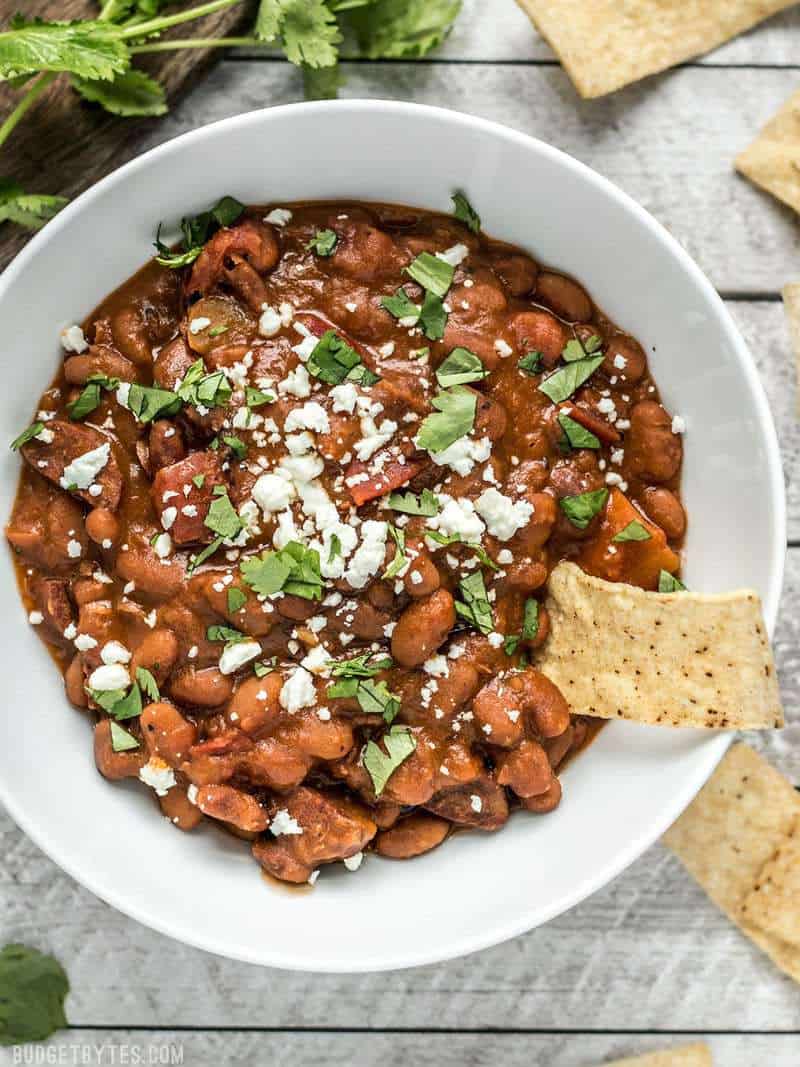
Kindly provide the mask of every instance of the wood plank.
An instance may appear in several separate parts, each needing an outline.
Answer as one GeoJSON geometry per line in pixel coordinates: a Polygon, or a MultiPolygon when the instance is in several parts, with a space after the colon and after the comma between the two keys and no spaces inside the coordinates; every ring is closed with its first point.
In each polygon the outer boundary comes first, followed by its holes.
{"type": "Polygon", "coordinates": [[[439,1067],[465,1067],[501,1063],[509,1067],[593,1067],[626,1056],[706,1041],[720,1067],[752,1067],[756,1063],[775,1067],[797,1067],[797,1036],[765,1035],[743,1037],[727,1035],[696,1035],[560,1034],[393,1034],[269,1032],[183,1032],[176,1030],[132,1032],[123,1029],[93,1031],[79,1030],[68,1031],[49,1041],[45,1047],[62,1050],[103,1045],[106,1049],[104,1062],[111,1062],[112,1047],[117,1048],[115,1062],[183,1063],[196,1067],[215,1067],[219,1064],[269,1064],[273,1067],[370,1067],[379,1062],[385,1067],[404,1067],[408,1064],[435,1064],[439,1067]]]}
{"type": "MultiPolygon", "coordinates": [[[[344,96],[395,98],[449,107],[494,119],[553,143],[588,163],[623,187],[680,238],[719,290],[739,294],[764,291],[775,293],[791,279],[800,248],[800,231],[794,214],[735,174],[733,157],[796,87],[796,73],[789,70],[741,70],[733,77],[725,70],[706,67],[681,68],[670,73],[658,84],[639,84],[603,100],[578,102],[561,68],[400,63],[396,64],[344,64],[344,96]]],[[[300,74],[279,63],[228,61],[216,66],[202,86],[146,133],[140,147],[150,147],[196,126],[248,110],[297,100],[301,94],[300,74]]]]}
{"type": "MultiPolygon", "coordinates": [[[[0,813],[0,909],[3,940],[17,940],[51,950],[65,963],[72,981],[70,1017],[76,1025],[127,1026],[223,1026],[417,1028],[579,1029],[583,1028],[661,1030],[791,1030],[800,1028],[798,989],[718,912],[671,854],[656,845],[609,886],[555,921],[511,942],[455,962],[389,974],[361,976],[315,976],[274,971],[218,958],[173,942],[120,915],[62,873],[0,813]]],[[[800,698],[800,548],[789,552],[788,584],[776,648],[791,722],[782,745],[774,736],[754,738],[781,769],[800,785],[800,698]]],[[[589,1055],[571,1053],[565,1063],[592,1062],[589,1055]]],[[[750,1063],[773,1063],[754,1056],[750,1063]]]]}
{"type": "MultiPolygon", "coordinates": [[[[60,77],[47,91],[3,147],[3,175],[17,180],[27,192],[50,193],[73,196],[136,154],[137,139],[143,131],[157,126],[159,119],[121,120],[82,100],[70,87],[66,77],[60,77]]],[[[187,50],[159,56],[142,57],[136,64],[158,79],[164,86],[171,101],[177,100],[221,54],[212,50],[187,50]]],[[[191,24],[191,34],[200,37],[231,34],[251,19],[252,5],[249,0],[242,6],[218,12],[191,24]]],[[[35,5],[35,14],[40,17],[66,20],[96,16],[99,5],[87,0],[49,0],[35,5]]],[[[4,266],[27,241],[29,235],[19,227],[7,225],[0,228],[0,266],[4,266]]],[[[22,95],[5,84],[0,86],[0,113],[7,114],[19,100],[22,95]]],[[[0,0],[0,24],[4,25],[19,8],[18,0],[0,0]]],[[[185,27],[179,26],[163,34],[163,39],[187,35],[185,27]]]]}

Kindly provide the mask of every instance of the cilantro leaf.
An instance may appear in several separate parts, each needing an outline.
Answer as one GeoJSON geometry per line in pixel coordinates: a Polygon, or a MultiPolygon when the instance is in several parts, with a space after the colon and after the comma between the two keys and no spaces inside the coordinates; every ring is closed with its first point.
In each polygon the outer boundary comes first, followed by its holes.
{"type": "Polygon", "coordinates": [[[158,225],[155,244],[159,254],[155,259],[159,264],[176,270],[192,263],[200,254],[205,243],[219,228],[229,226],[239,218],[244,210],[244,205],[232,196],[225,195],[209,210],[194,216],[183,217],[180,226],[185,250],[174,252],[160,241],[161,224],[158,225]]]}
{"type": "Polygon", "coordinates": [[[224,642],[226,646],[240,643],[246,639],[246,635],[234,628],[224,625],[218,624],[207,627],[206,636],[208,641],[215,642],[224,642]]]}
{"type": "Polygon", "coordinates": [[[237,435],[223,435],[222,440],[231,450],[238,459],[244,459],[247,455],[247,445],[237,435]]]}
{"type": "Polygon", "coordinates": [[[306,367],[309,373],[330,385],[341,384],[361,362],[361,356],[332,329],[324,333],[309,356],[306,367]]]}
{"type": "Polygon", "coordinates": [[[517,367],[530,377],[540,374],[541,369],[542,353],[536,350],[531,350],[524,355],[518,362],[517,367]]]}
{"type": "Polygon", "coordinates": [[[451,197],[454,207],[454,214],[455,218],[464,223],[473,233],[477,234],[480,232],[481,224],[480,216],[475,212],[467,198],[462,192],[456,191],[451,197]]]}
{"type": "Polygon", "coordinates": [[[659,572],[658,593],[672,593],[682,591],[686,591],[687,587],[676,577],[663,569],[659,572]]]}
{"type": "Polygon", "coordinates": [[[373,2],[351,13],[350,20],[356,32],[361,49],[367,58],[417,58],[425,55],[444,40],[461,8],[461,0],[373,0],[373,2]]]}
{"type": "Polygon", "coordinates": [[[227,589],[227,609],[229,613],[234,614],[238,612],[244,607],[247,602],[247,595],[240,589],[232,586],[227,589]]]}
{"type": "Polygon", "coordinates": [[[419,254],[404,271],[408,275],[428,292],[443,299],[446,295],[452,282],[455,270],[453,265],[426,251],[419,254]]]}
{"type": "Polygon", "coordinates": [[[131,687],[126,696],[114,703],[109,712],[116,720],[121,721],[139,716],[142,711],[142,706],[141,691],[138,684],[134,682],[131,687]]]}
{"type": "Polygon", "coordinates": [[[474,551],[482,565],[496,572],[501,569],[479,543],[466,541],[458,534],[443,534],[438,531],[427,529],[424,532],[424,536],[430,539],[439,545],[446,546],[458,543],[463,544],[471,550],[474,551]]]}
{"type": "Polygon", "coordinates": [[[25,194],[20,186],[11,179],[0,178],[0,222],[11,221],[28,229],[35,230],[40,228],[56,214],[69,201],[65,197],[36,194],[25,194]]]}
{"type": "Polygon", "coordinates": [[[247,386],[245,392],[245,402],[247,407],[251,409],[261,406],[265,404],[274,402],[276,398],[274,394],[263,391],[253,387],[247,386]]]}
{"type": "Polygon", "coordinates": [[[397,289],[394,295],[389,297],[383,297],[380,302],[381,306],[395,318],[399,320],[403,320],[402,325],[414,326],[420,318],[421,307],[413,302],[402,287],[397,289]]]}
{"type": "Polygon", "coordinates": [[[10,448],[15,451],[36,437],[45,427],[45,423],[37,421],[29,426],[16,438],[10,443],[10,448]]]}
{"type": "Polygon", "coordinates": [[[0,1045],[21,1045],[28,1042],[43,1041],[55,1031],[68,1025],[64,1010],[64,1001],[70,987],[66,973],[55,958],[23,945],[14,943],[5,945],[0,953],[0,1045]]]}
{"type": "Polygon", "coordinates": [[[109,81],[101,81],[73,76],[71,80],[73,88],[86,100],[100,105],[105,110],[118,116],[160,116],[168,111],[164,89],[160,84],[141,70],[132,68],[116,75],[109,81]]]}
{"type": "Polygon", "coordinates": [[[539,603],[533,596],[526,599],[521,633],[517,635],[507,635],[504,641],[504,651],[509,655],[514,655],[521,640],[533,640],[539,633],[539,603]]]}
{"type": "Polygon", "coordinates": [[[392,659],[387,656],[376,659],[372,652],[367,652],[347,660],[337,661],[331,665],[331,673],[334,677],[349,678],[372,678],[382,670],[390,668],[393,664],[392,659]]]}
{"type": "Polygon", "coordinates": [[[444,388],[481,380],[487,376],[489,372],[485,368],[480,358],[468,349],[463,347],[455,347],[436,370],[436,377],[440,386],[444,388]]]}
{"type": "Polygon", "coordinates": [[[260,0],[254,31],[255,36],[260,40],[267,42],[275,40],[279,33],[282,19],[282,0],[260,0]]]}
{"type": "Polygon", "coordinates": [[[570,448],[577,449],[585,448],[592,449],[599,449],[601,444],[597,436],[568,415],[562,412],[558,417],[558,421],[564,433],[567,442],[570,448]]]}
{"type": "Polygon", "coordinates": [[[404,493],[396,492],[391,493],[388,498],[388,506],[393,510],[411,515],[430,517],[437,515],[441,508],[439,500],[430,489],[424,488],[419,497],[409,491],[404,493]]]}
{"type": "Polygon", "coordinates": [[[441,298],[430,292],[426,292],[419,318],[419,322],[426,337],[430,340],[441,340],[444,335],[447,322],[447,315],[441,298]]]}
{"type": "Polygon", "coordinates": [[[477,404],[477,395],[459,385],[438,394],[432,400],[432,406],[437,410],[424,419],[417,438],[418,447],[433,453],[441,452],[470,432],[474,424],[477,404]]]}
{"type": "Polygon", "coordinates": [[[234,539],[243,528],[243,523],[233,506],[224,487],[217,486],[216,489],[223,489],[214,496],[203,524],[219,537],[223,539],[234,539]]]}
{"type": "Polygon", "coordinates": [[[244,581],[259,595],[271,596],[282,590],[288,594],[311,600],[321,600],[323,583],[321,578],[319,553],[297,542],[290,542],[280,551],[269,551],[242,561],[239,568],[244,581]]]}
{"type": "Polygon", "coordinates": [[[144,386],[135,382],[130,385],[127,401],[127,406],[137,420],[143,423],[148,423],[159,417],[176,414],[182,405],[181,397],[170,391],[151,386],[144,386]]]}
{"type": "Polygon", "coordinates": [[[632,520],[612,538],[612,543],[639,542],[651,539],[651,534],[638,520],[632,520]]]}
{"type": "Polygon", "coordinates": [[[334,15],[322,0],[281,0],[280,5],[282,13],[281,32],[283,47],[289,61],[295,64],[303,64],[312,68],[323,68],[335,65],[338,57],[338,45],[341,40],[341,35],[334,15]]]}
{"type": "Polygon", "coordinates": [[[150,670],[139,666],[136,671],[136,681],[141,689],[150,701],[156,702],[160,700],[160,694],[157,682],[150,670]]]}
{"type": "Polygon", "coordinates": [[[484,634],[490,634],[494,629],[494,618],[491,604],[488,599],[482,572],[478,569],[459,582],[459,588],[463,601],[455,601],[456,613],[484,634]]]}
{"type": "Polygon", "coordinates": [[[217,537],[199,553],[190,557],[187,567],[187,575],[191,576],[198,566],[209,558],[223,545],[223,537],[217,537]]]}
{"type": "Polygon", "coordinates": [[[99,406],[102,396],[101,386],[114,389],[119,384],[117,380],[108,379],[104,375],[88,380],[80,394],[74,400],[67,404],[67,411],[71,419],[80,420],[84,418],[99,406]]]}
{"type": "Polygon", "coordinates": [[[600,513],[604,507],[609,495],[609,491],[606,487],[572,496],[567,496],[560,499],[559,504],[562,510],[572,524],[579,529],[586,529],[594,517],[600,513]]]}
{"type": "Polygon", "coordinates": [[[569,398],[583,383],[587,381],[603,362],[604,356],[600,354],[569,362],[539,383],[538,389],[546,395],[555,403],[559,403],[569,398]]]}
{"type": "Polygon", "coordinates": [[[392,561],[382,575],[382,579],[391,579],[398,575],[408,561],[405,551],[405,534],[403,530],[394,526],[389,523],[388,530],[396,545],[395,555],[392,561]]]}
{"type": "Polygon", "coordinates": [[[305,249],[312,249],[318,255],[322,257],[328,257],[332,255],[338,242],[337,234],[332,229],[324,229],[316,231],[313,237],[307,244],[305,249]]]}
{"type": "Polygon", "coordinates": [[[129,53],[119,28],[112,23],[95,20],[86,20],[69,22],[47,21],[38,18],[28,21],[17,14],[11,21],[9,29],[0,33],[0,77],[5,79],[41,71],[68,72],[85,78],[108,80],[127,69],[130,63],[129,53]]]}
{"type": "Polygon", "coordinates": [[[318,100],[335,99],[344,80],[338,64],[315,68],[304,63],[302,67],[304,95],[307,100],[318,100]]]}
{"type": "Polygon", "coordinates": [[[139,741],[128,731],[121,726],[115,721],[110,721],[110,733],[112,749],[115,752],[120,752],[129,751],[140,747],[139,741]]]}
{"type": "Polygon", "coordinates": [[[393,772],[416,750],[417,743],[415,735],[407,727],[393,726],[383,735],[382,741],[386,749],[385,753],[374,740],[368,741],[363,751],[363,764],[370,776],[376,796],[380,796],[393,772]]]}

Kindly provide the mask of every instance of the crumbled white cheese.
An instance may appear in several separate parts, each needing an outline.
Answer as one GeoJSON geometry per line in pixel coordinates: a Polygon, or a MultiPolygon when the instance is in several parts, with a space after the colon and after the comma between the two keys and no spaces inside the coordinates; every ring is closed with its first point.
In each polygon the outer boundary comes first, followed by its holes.
{"type": "Polygon", "coordinates": [[[189,329],[190,334],[195,335],[208,328],[211,324],[211,319],[204,316],[198,316],[190,320],[189,329]]]}
{"type": "Polygon", "coordinates": [[[274,836],[287,835],[301,835],[303,831],[296,819],[291,816],[286,808],[283,808],[278,810],[269,825],[269,829],[274,836]]]}
{"type": "Polygon", "coordinates": [[[436,257],[454,267],[460,265],[469,254],[469,249],[463,243],[459,243],[444,251],[435,253],[436,257]]]}
{"type": "Polygon", "coordinates": [[[79,354],[87,350],[89,346],[87,341],[80,326],[75,323],[64,328],[61,332],[61,343],[63,348],[67,351],[79,354]]]}
{"type": "Polygon", "coordinates": [[[354,411],[358,397],[358,391],[356,387],[353,383],[346,382],[333,387],[330,391],[330,395],[333,401],[333,411],[351,413],[354,411]]]}
{"type": "Polygon", "coordinates": [[[277,388],[280,394],[289,394],[301,398],[305,398],[311,395],[311,388],[309,375],[305,367],[302,364],[297,366],[294,370],[289,372],[283,380],[278,382],[277,388]]]}
{"type": "Polygon", "coordinates": [[[173,769],[161,758],[154,756],[139,770],[139,779],[154,790],[157,796],[165,796],[171,788],[177,784],[173,769]]]}
{"type": "Polygon", "coordinates": [[[362,438],[355,443],[355,451],[359,460],[364,462],[370,458],[389,441],[398,428],[397,423],[389,419],[383,419],[378,427],[371,416],[363,416],[360,421],[362,438]]]}
{"type": "Polygon", "coordinates": [[[261,336],[268,338],[275,336],[283,326],[283,322],[280,313],[272,306],[265,304],[262,307],[262,313],[259,319],[258,329],[261,336]]]}
{"type": "Polygon", "coordinates": [[[126,667],[120,663],[101,665],[93,671],[88,680],[88,687],[101,692],[126,689],[130,684],[130,676],[126,667]]]}
{"type": "Polygon", "coordinates": [[[165,508],[161,514],[161,523],[165,530],[171,529],[177,517],[177,508],[173,506],[165,508]]]}
{"type": "Polygon", "coordinates": [[[467,435],[459,439],[442,451],[437,453],[430,453],[430,457],[437,466],[448,466],[462,476],[470,473],[475,465],[486,461],[491,454],[491,442],[487,436],[477,441],[467,435]]]}
{"type": "Polygon", "coordinates": [[[301,665],[304,669],[313,674],[321,674],[326,673],[329,669],[331,661],[330,657],[324,646],[320,644],[311,648],[301,662],[301,665]]]}
{"type": "Polygon", "coordinates": [[[71,486],[75,486],[79,489],[87,489],[108,462],[110,454],[110,443],[106,442],[94,449],[77,457],[65,467],[60,480],[61,487],[67,489],[71,486]]]}
{"type": "Polygon", "coordinates": [[[44,621],[44,617],[41,611],[34,610],[29,613],[29,623],[34,626],[39,625],[44,621]]]}
{"type": "Polygon", "coordinates": [[[81,652],[88,651],[96,647],[98,643],[96,639],[90,635],[79,633],[74,640],[74,645],[77,650],[81,652]]]}
{"type": "MultiPolygon", "coordinates": [[[[442,507],[440,513],[429,520],[429,526],[448,536],[456,536],[466,542],[479,542],[485,531],[484,523],[476,512],[474,502],[468,498],[455,498],[443,493],[438,496],[442,507]]],[[[438,547],[435,542],[430,542],[434,550],[438,547]]]]}
{"type": "Polygon", "coordinates": [[[617,352],[613,359],[613,365],[616,369],[620,370],[624,370],[627,365],[627,359],[623,356],[617,352]]]}
{"type": "Polygon", "coordinates": [[[75,639],[78,633],[77,627],[74,622],[70,622],[64,630],[63,635],[66,640],[71,640],[75,639]]]}
{"type": "Polygon", "coordinates": [[[304,404],[291,410],[285,420],[284,429],[286,433],[299,429],[306,429],[320,433],[329,433],[330,426],[327,414],[322,405],[315,401],[309,401],[304,404]]]}
{"type": "Polygon", "coordinates": [[[494,341],[494,348],[495,350],[501,358],[507,358],[513,354],[513,349],[507,342],[499,338],[494,341]]]}
{"type": "Polygon", "coordinates": [[[173,547],[172,540],[167,532],[158,535],[153,542],[153,548],[156,555],[161,559],[166,559],[171,554],[173,547]]]}
{"type": "Polygon", "coordinates": [[[684,417],[677,414],[673,416],[671,424],[671,430],[674,435],[683,434],[686,429],[686,423],[684,417]]]}
{"type": "Polygon", "coordinates": [[[353,872],[358,870],[362,863],[364,856],[363,852],[359,851],[353,855],[344,859],[343,862],[347,870],[353,872]]]}
{"type": "Polygon", "coordinates": [[[286,225],[292,218],[292,212],[284,208],[274,208],[264,217],[264,221],[282,227],[286,225]]]}
{"type": "Polygon", "coordinates": [[[100,654],[102,662],[107,665],[120,664],[126,664],[130,662],[131,658],[131,653],[121,642],[114,640],[106,642],[101,650],[100,654]]]}
{"type": "Polygon", "coordinates": [[[353,555],[345,572],[344,577],[354,589],[360,589],[364,587],[372,576],[382,567],[385,555],[385,549],[388,526],[386,522],[367,520],[361,526],[361,542],[353,555]]]}
{"type": "Polygon", "coordinates": [[[533,506],[525,499],[515,501],[499,492],[496,488],[490,487],[483,492],[476,502],[476,509],[486,523],[487,529],[492,536],[504,541],[509,540],[515,533],[529,522],[534,510],[533,506]]]}
{"type": "Polygon", "coordinates": [[[501,647],[504,641],[504,634],[495,631],[487,634],[487,639],[492,648],[497,648],[501,647]]]}
{"type": "Polygon", "coordinates": [[[474,812],[479,813],[482,811],[483,804],[482,799],[479,795],[473,793],[470,797],[470,806],[474,812]]]}
{"type": "Polygon", "coordinates": [[[312,676],[304,667],[300,666],[292,671],[282,686],[279,696],[279,702],[282,707],[291,714],[305,707],[312,706],[316,701],[316,693],[312,676]]]}
{"type": "Polygon", "coordinates": [[[260,644],[253,640],[243,640],[226,646],[219,660],[219,670],[225,676],[233,673],[247,663],[259,656],[262,650],[260,644]]]}
{"type": "Polygon", "coordinates": [[[449,674],[449,666],[445,655],[437,655],[430,658],[423,663],[423,668],[424,672],[434,677],[447,677],[449,674]]]}
{"type": "Polygon", "coordinates": [[[71,558],[79,558],[82,554],[82,546],[80,542],[74,539],[70,539],[67,544],[67,555],[71,558]]]}

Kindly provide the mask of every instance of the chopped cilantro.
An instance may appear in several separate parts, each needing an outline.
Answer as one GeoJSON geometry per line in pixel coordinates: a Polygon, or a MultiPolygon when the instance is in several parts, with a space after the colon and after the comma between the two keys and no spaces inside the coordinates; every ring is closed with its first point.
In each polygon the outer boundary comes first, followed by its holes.
{"type": "Polygon", "coordinates": [[[206,634],[208,640],[212,642],[224,642],[226,649],[247,639],[245,634],[234,628],[224,625],[217,624],[208,627],[206,634]]]}
{"type": "Polygon", "coordinates": [[[71,419],[80,420],[84,418],[100,405],[102,397],[102,389],[117,389],[120,380],[109,378],[104,375],[90,376],[78,397],[67,405],[67,411],[71,419]]]}
{"type": "Polygon", "coordinates": [[[430,489],[424,488],[419,497],[409,491],[404,493],[398,492],[391,493],[388,498],[388,507],[395,511],[417,516],[432,517],[438,514],[441,509],[440,501],[430,489]]]}
{"type": "Polygon", "coordinates": [[[677,577],[662,569],[659,574],[658,589],[658,593],[672,593],[682,591],[686,591],[686,587],[677,577]]]}
{"type": "Polygon", "coordinates": [[[403,530],[389,523],[388,528],[389,532],[396,545],[395,555],[392,561],[382,575],[382,579],[391,579],[397,576],[402,569],[409,561],[405,553],[405,534],[403,530]]]}
{"type": "Polygon", "coordinates": [[[159,255],[155,258],[159,264],[173,269],[177,269],[191,264],[200,254],[205,243],[219,228],[228,226],[239,218],[244,210],[244,205],[231,196],[224,196],[209,210],[193,216],[183,218],[181,222],[182,243],[184,250],[180,252],[174,252],[160,241],[160,223],[157,232],[155,244],[159,255]]]}
{"type": "Polygon", "coordinates": [[[490,634],[494,629],[494,619],[491,604],[488,599],[482,572],[478,569],[459,582],[459,589],[463,600],[455,602],[456,613],[463,619],[473,625],[483,634],[490,634]]]}
{"type": "Polygon", "coordinates": [[[456,385],[461,385],[481,380],[487,376],[489,372],[485,368],[480,358],[468,349],[463,347],[455,347],[436,370],[436,377],[440,387],[447,388],[456,385]]]}
{"type": "Polygon", "coordinates": [[[45,428],[45,422],[37,421],[32,424],[28,427],[11,443],[10,448],[13,450],[17,450],[34,438],[45,428]]]}
{"type": "Polygon", "coordinates": [[[612,542],[616,543],[633,542],[639,542],[651,539],[651,534],[638,520],[632,520],[612,538],[612,542]]]}
{"type": "Polygon", "coordinates": [[[392,726],[383,736],[382,740],[386,750],[385,753],[375,741],[368,741],[363,751],[362,763],[370,776],[376,796],[380,796],[393,772],[415,751],[417,744],[416,738],[408,727],[392,726]]]}
{"type": "Polygon", "coordinates": [[[148,697],[150,701],[160,701],[160,693],[158,685],[154,676],[149,669],[138,667],[136,671],[136,680],[142,692],[148,697]]]}
{"type": "Polygon", "coordinates": [[[122,752],[140,748],[139,742],[135,737],[116,722],[112,720],[110,724],[110,732],[112,748],[113,752],[122,752]]]}
{"type": "Polygon", "coordinates": [[[247,602],[247,595],[240,589],[232,586],[227,589],[227,609],[229,613],[234,614],[241,610],[247,602]]]}
{"type": "Polygon", "coordinates": [[[481,224],[480,216],[475,212],[467,198],[462,192],[456,191],[451,197],[454,207],[454,214],[455,218],[464,223],[473,233],[477,234],[480,232],[481,224]]]}
{"type": "Polygon", "coordinates": [[[563,431],[568,446],[573,449],[599,449],[601,444],[597,436],[568,415],[562,412],[558,417],[558,421],[563,431]]]}
{"type": "Polygon", "coordinates": [[[455,270],[453,265],[426,251],[419,254],[404,271],[408,275],[428,292],[440,298],[444,298],[451,286],[455,270]]]}
{"type": "Polygon", "coordinates": [[[333,330],[329,330],[324,333],[311,353],[305,367],[310,374],[331,385],[341,384],[345,379],[358,380],[359,374],[357,369],[362,363],[361,356],[333,330]]]}
{"type": "Polygon", "coordinates": [[[604,356],[600,354],[569,362],[539,383],[538,389],[546,395],[555,403],[559,403],[569,398],[583,383],[587,381],[603,362],[604,356]]]}
{"type": "Polygon", "coordinates": [[[235,538],[243,528],[243,523],[233,507],[224,486],[214,486],[214,496],[203,524],[220,538],[229,540],[235,538]]]}
{"type": "Polygon", "coordinates": [[[342,556],[342,545],[339,536],[335,533],[333,533],[330,538],[329,551],[327,562],[329,565],[333,563],[335,559],[342,556]]]}
{"type": "Polygon", "coordinates": [[[245,392],[245,398],[246,406],[251,409],[261,406],[265,404],[274,402],[276,398],[274,394],[263,391],[253,387],[247,386],[245,392]]]}
{"type": "Polygon", "coordinates": [[[383,297],[380,302],[382,307],[398,320],[405,320],[404,325],[414,326],[419,319],[421,311],[421,307],[413,302],[408,296],[403,288],[398,288],[394,295],[389,297],[383,297]]]}
{"type": "Polygon", "coordinates": [[[271,596],[280,591],[311,600],[321,600],[323,583],[321,578],[319,553],[297,542],[290,542],[280,551],[268,551],[240,562],[240,571],[244,580],[258,595],[271,596]]]}
{"type": "Polygon", "coordinates": [[[451,545],[457,543],[462,543],[476,554],[481,564],[496,572],[500,570],[500,568],[479,543],[466,541],[458,534],[445,535],[438,531],[426,529],[424,532],[424,536],[443,546],[451,545]]]}
{"type": "Polygon", "coordinates": [[[201,473],[196,475],[192,477],[192,482],[197,489],[201,489],[203,487],[205,480],[205,475],[201,473]]]}
{"type": "Polygon", "coordinates": [[[419,321],[425,335],[430,340],[441,340],[444,335],[447,319],[447,315],[441,298],[430,292],[426,292],[420,314],[419,321]]]}
{"type": "Polygon", "coordinates": [[[529,376],[536,376],[541,372],[542,353],[536,350],[531,350],[524,355],[518,362],[517,367],[529,376]]]}
{"type": "Polygon", "coordinates": [[[330,229],[325,229],[321,230],[317,230],[312,239],[307,243],[306,248],[311,249],[317,254],[322,257],[328,257],[332,255],[336,247],[338,240],[336,233],[330,229]]]}
{"type": "Polygon", "coordinates": [[[232,435],[223,435],[222,440],[232,451],[239,460],[244,459],[247,455],[247,445],[238,436],[232,435]]]}
{"type": "Polygon", "coordinates": [[[137,383],[132,383],[127,397],[127,406],[139,422],[146,423],[150,422],[157,418],[175,414],[181,408],[182,402],[181,397],[170,391],[137,383]]]}
{"type": "Polygon", "coordinates": [[[609,491],[606,487],[572,496],[567,496],[559,500],[560,507],[571,523],[579,529],[586,529],[594,517],[600,513],[604,507],[609,495],[609,491]]]}
{"type": "Polygon", "coordinates": [[[459,385],[438,394],[431,400],[436,412],[427,416],[422,423],[417,439],[418,447],[434,453],[442,452],[456,441],[468,434],[474,425],[477,401],[476,394],[459,385]]]}
{"type": "Polygon", "coordinates": [[[27,1043],[45,1040],[55,1031],[68,1025],[64,1010],[64,1001],[70,989],[66,973],[54,957],[17,943],[5,944],[0,953],[0,1045],[13,1046],[20,1054],[20,1062],[35,1051],[32,1047],[24,1048],[27,1043]]]}

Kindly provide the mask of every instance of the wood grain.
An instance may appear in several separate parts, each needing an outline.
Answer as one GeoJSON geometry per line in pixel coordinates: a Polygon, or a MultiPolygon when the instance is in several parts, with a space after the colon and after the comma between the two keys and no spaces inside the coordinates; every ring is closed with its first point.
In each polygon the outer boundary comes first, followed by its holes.
{"type": "Polygon", "coordinates": [[[76,1029],[59,1036],[47,1044],[66,1051],[71,1044],[104,1045],[107,1049],[104,1062],[111,1062],[111,1046],[126,1046],[130,1062],[153,1063],[166,1063],[171,1050],[183,1050],[183,1062],[190,1067],[217,1067],[222,1063],[230,1065],[268,1064],[274,1067],[371,1067],[378,1063],[385,1067],[405,1067],[409,1064],[434,1064],[438,1067],[488,1067],[497,1063],[509,1067],[598,1067],[620,1057],[673,1048],[706,1039],[718,1067],[797,1067],[797,1037],[790,1035],[753,1036],[721,1035],[540,1034],[427,1034],[299,1033],[288,1031],[265,1033],[188,1033],[172,1030],[134,1033],[124,1030],[83,1031],[76,1029]]]}
{"type": "MultiPolygon", "coordinates": [[[[2,149],[1,171],[4,176],[16,179],[27,192],[55,193],[72,197],[137,153],[138,137],[157,125],[159,119],[119,119],[81,100],[69,86],[67,76],[62,76],[49,89],[17,128],[2,149]]],[[[135,64],[157,78],[164,86],[170,101],[176,101],[221,54],[212,50],[187,50],[156,56],[140,57],[135,64]]],[[[216,13],[189,25],[176,27],[164,34],[163,39],[185,36],[221,36],[233,33],[252,17],[249,4],[216,13]]],[[[25,5],[26,15],[66,20],[95,17],[100,6],[85,0],[49,0],[49,2],[25,5]]],[[[6,225],[0,228],[0,266],[4,265],[26,242],[29,235],[18,227],[6,225]]],[[[0,114],[6,115],[14,106],[21,95],[3,83],[0,87],[0,114]]],[[[20,6],[17,0],[0,0],[0,24],[5,25],[20,6]]]]}

